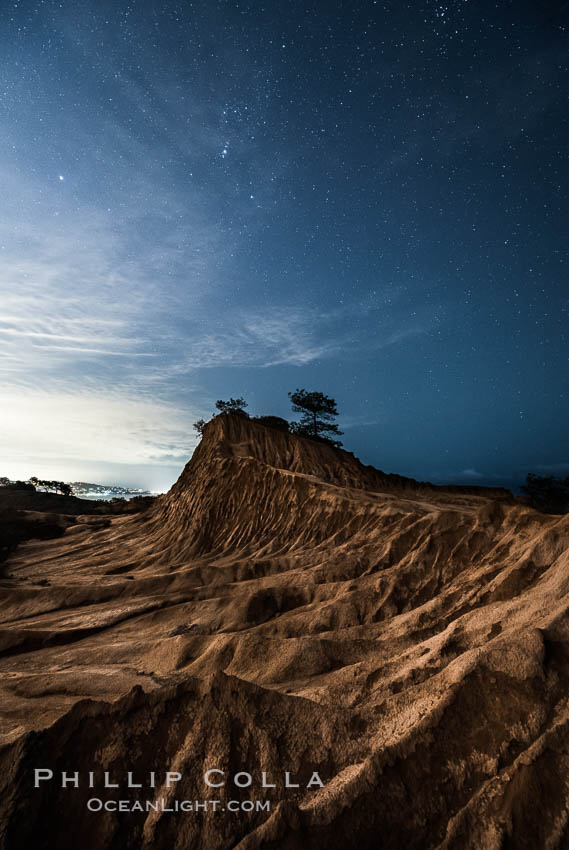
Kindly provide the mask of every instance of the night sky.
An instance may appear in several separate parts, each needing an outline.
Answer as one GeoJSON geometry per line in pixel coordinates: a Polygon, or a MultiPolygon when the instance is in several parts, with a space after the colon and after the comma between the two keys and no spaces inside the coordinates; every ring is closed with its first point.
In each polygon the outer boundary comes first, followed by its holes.
{"type": "Polygon", "coordinates": [[[0,86],[0,474],[14,477],[43,476],[165,488],[175,480],[197,442],[192,422],[213,413],[215,399],[243,395],[251,412],[292,417],[287,392],[300,386],[336,397],[345,447],[380,469],[436,481],[510,483],[528,472],[569,475],[567,220],[567,3],[543,2],[215,2],[2,2],[0,6],[1,81],[0,86]]]}

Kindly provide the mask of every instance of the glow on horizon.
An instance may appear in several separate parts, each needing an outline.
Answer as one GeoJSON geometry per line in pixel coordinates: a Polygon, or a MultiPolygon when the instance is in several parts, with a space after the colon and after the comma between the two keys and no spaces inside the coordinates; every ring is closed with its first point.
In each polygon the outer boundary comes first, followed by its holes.
{"type": "Polygon", "coordinates": [[[136,400],[87,392],[50,392],[34,391],[18,392],[11,390],[0,394],[0,403],[3,413],[0,429],[0,474],[10,478],[26,480],[31,476],[54,477],[64,480],[81,480],[110,485],[116,484],[162,490],[171,485],[191,455],[197,440],[191,425],[192,413],[165,403],[141,399],[136,400]]]}

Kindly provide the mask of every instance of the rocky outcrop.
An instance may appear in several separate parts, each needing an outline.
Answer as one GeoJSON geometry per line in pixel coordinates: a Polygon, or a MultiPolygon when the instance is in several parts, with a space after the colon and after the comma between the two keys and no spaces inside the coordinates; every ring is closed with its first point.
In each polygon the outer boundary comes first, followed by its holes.
{"type": "Polygon", "coordinates": [[[506,491],[435,487],[372,470],[347,453],[232,415],[216,417],[175,486],[143,515],[82,518],[56,540],[24,543],[9,561],[0,629],[0,665],[4,744],[0,753],[2,792],[1,847],[172,848],[263,850],[314,848],[489,848],[564,848],[568,842],[569,740],[569,517],[544,515],[515,503],[506,491]],[[88,799],[210,801],[221,800],[219,810],[89,812],[88,799]],[[62,788],[54,780],[32,788],[35,768],[95,774],[94,787],[62,788]],[[163,776],[154,788],[101,789],[103,771],[163,776]],[[253,776],[251,787],[206,788],[202,773],[209,767],[253,776]],[[269,803],[268,808],[228,810],[228,801],[269,803]],[[163,784],[166,770],[182,775],[171,790],[163,784]],[[307,786],[315,771],[325,784],[307,786]],[[263,771],[276,787],[261,788],[263,771]]]}

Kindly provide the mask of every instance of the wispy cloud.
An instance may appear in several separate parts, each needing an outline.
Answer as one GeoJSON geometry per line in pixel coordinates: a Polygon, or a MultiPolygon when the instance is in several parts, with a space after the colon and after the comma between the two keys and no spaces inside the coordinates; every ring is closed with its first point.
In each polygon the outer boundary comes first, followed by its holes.
{"type": "Polygon", "coordinates": [[[108,385],[108,358],[122,360],[120,379],[127,373],[141,388],[145,376],[136,364],[141,360],[158,360],[164,352],[170,317],[195,309],[205,293],[201,278],[207,269],[211,292],[217,282],[216,265],[224,254],[214,227],[195,213],[191,239],[158,221],[155,239],[141,243],[138,232],[139,210],[125,208],[120,226],[100,211],[84,206],[77,217],[66,207],[59,217],[43,201],[37,202],[38,189],[31,184],[18,182],[3,174],[12,202],[5,205],[0,217],[0,369],[4,382],[22,384],[33,380],[68,377],[71,385],[86,367],[91,379],[98,377],[108,385]],[[178,289],[170,285],[175,269],[178,289]]]}
{"type": "Polygon", "coordinates": [[[221,366],[232,367],[260,367],[265,368],[278,365],[304,365],[322,357],[329,356],[338,349],[338,341],[317,338],[322,335],[325,317],[314,317],[298,307],[292,307],[272,309],[265,313],[256,310],[240,311],[226,319],[226,327],[216,332],[207,332],[190,344],[184,360],[176,366],[181,371],[221,366]]]}
{"type": "Polygon", "coordinates": [[[358,304],[346,305],[340,309],[315,311],[304,305],[291,303],[260,310],[255,308],[239,310],[217,320],[222,326],[214,331],[206,331],[184,346],[186,351],[184,358],[172,366],[176,373],[222,366],[266,368],[285,365],[302,366],[325,359],[337,357],[343,360],[360,355],[362,351],[380,350],[425,333],[433,326],[431,320],[425,316],[419,321],[368,314],[362,317],[359,328],[354,323],[354,314],[361,310],[358,304]]]}
{"type": "Polygon", "coordinates": [[[64,464],[76,459],[125,464],[140,464],[146,462],[172,462],[172,457],[187,458],[196,442],[196,436],[190,427],[196,415],[190,408],[179,405],[145,399],[125,398],[121,393],[84,391],[77,388],[63,391],[46,390],[0,391],[2,418],[0,425],[0,443],[4,448],[2,460],[3,465],[26,461],[30,454],[46,460],[60,459],[64,464]]]}
{"type": "Polygon", "coordinates": [[[481,479],[485,477],[485,475],[477,470],[473,468],[463,469],[459,474],[461,478],[462,477],[469,479],[481,479]]]}

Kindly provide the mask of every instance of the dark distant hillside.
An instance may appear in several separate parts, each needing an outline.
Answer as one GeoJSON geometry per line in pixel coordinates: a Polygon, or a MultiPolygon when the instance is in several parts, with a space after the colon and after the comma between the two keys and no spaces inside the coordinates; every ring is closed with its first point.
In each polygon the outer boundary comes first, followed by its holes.
{"type": "MultiPolygon", "coordinates": [[[[11,486],[0,487],[0,563],[6,560],[23,541],[34,539],[47,539],[61,536],[69,526],[76,524],[79,516],[113,515],[121,513],[132,513],[148,508],[153,501],[153,497],[140,497],[121,504],[113,504],[109,502],[83,499],[73,496],[65,496],[54,493],[35,492],[32,488],[11,486]]],[[[101,523],[108,524],[104,519],[91,527],[101,527],[101,523]]]]}

